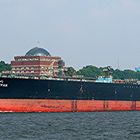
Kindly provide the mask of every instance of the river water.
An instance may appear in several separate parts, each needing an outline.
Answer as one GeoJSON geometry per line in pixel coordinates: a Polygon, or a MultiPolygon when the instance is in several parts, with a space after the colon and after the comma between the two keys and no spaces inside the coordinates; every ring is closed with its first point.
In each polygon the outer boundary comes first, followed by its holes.
{"type": "Polygon", "coordinates": [[[117,139],[124,140],[140,140],[140,112],[95,112],[91,113],[0,113],[0,140],[119,140],[117,139]]]}

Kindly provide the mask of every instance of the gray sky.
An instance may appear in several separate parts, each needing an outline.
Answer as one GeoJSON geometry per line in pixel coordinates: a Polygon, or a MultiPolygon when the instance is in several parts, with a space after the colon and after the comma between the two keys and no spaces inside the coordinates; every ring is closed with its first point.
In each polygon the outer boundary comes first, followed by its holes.
{"type": "Polygon", "coordinates": [[[62,57],[66,63],[67,66],[72,66],[77,69],[81,68],[86,65],[105,66],[110,65],[117,69],[118,64],[118,60],[121,69],[129,68],[133,69],[137,66],[140,66],[140,0],[0,0],[0,60],[3,60],[9,63],[12,58],[16,55],[23,55],[31,48],[36,46],[38,39],[40,42],[40,46],[45,48],[53,55],[62,57]]]}

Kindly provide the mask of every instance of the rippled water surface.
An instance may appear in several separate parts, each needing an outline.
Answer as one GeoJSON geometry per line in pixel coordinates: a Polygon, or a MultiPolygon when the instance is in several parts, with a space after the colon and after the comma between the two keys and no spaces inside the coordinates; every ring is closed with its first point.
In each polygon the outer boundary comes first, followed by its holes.
{"type": "Polygon", "coordinates": [[[0,140],[50,140],[85,140],[119,140],[117,139],[124,140],[140,140],[140,112],[97,112],[95,113],[1,113],[0,116],[0,140]]]}

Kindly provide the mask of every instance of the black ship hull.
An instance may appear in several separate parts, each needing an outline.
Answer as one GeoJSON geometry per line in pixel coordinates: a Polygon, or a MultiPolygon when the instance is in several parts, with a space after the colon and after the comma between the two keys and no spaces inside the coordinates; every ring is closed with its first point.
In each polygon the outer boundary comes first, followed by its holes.
{"type": "Polygon", "coordinates": [[[0,78],[0,98],[3,99],[51,99],[80,100],[116,100],[135,101],[139,101],[140,99],[140,85],[132,84],[127,84],[107,83],[97,83],[93,82],[77,81],[71,81],[67,79],[61,80],[46,80],[25,79],[7,78],[0,78]]]}

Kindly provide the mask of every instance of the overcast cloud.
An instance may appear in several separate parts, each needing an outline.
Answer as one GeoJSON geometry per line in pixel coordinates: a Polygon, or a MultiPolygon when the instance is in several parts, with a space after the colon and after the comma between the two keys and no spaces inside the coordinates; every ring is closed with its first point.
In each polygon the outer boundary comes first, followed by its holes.
{"type": "Polygon", "coordinates": [[[9,63],[12,58],[16,55],[24,55],[28,50],[37,45],[36,41],[40,40],[40,47],[43,47],[49,51],[53,55],[62,57],[66,63],[67,66],[72,66],[77,69],[87,65],[104,66],[110,65],[117,69],[118,64],[118,60],[121,69],[125,69],[128,68],[133,69],[137,66],[140,66],[140,0],[0,0],[0,60],[3,60],[9,63]]]}

